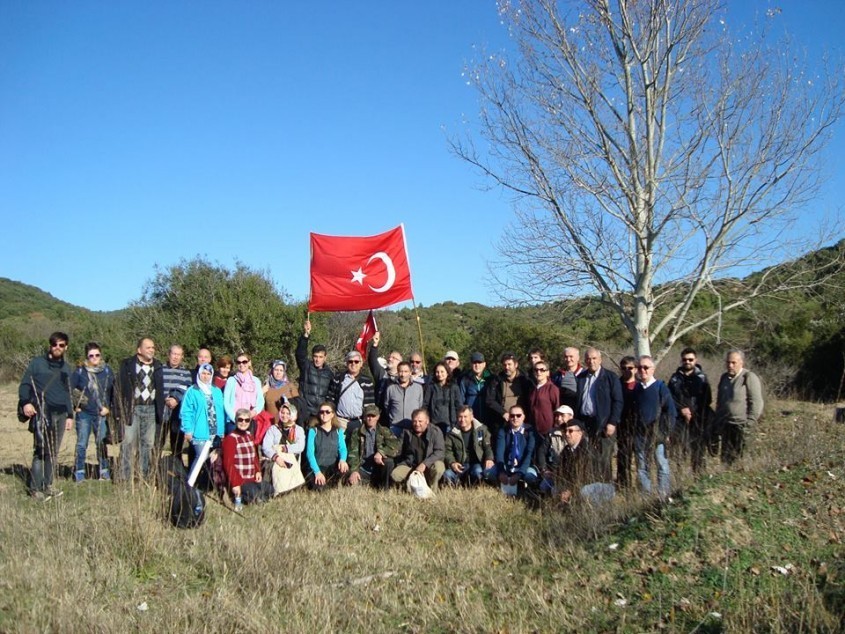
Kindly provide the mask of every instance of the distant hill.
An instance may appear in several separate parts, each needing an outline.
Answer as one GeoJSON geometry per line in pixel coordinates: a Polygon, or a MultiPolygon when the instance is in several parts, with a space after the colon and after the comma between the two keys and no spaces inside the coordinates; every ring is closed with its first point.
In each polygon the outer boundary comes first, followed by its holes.
{"type": "Polygon", "coordinates": [[[17,281],[0,277],[0,320],[17,317],[29,317],[40,315],[50,318],[63,319],[71,312],[87,310],[56,298],[52,295],[36,287],[17,281]]]}

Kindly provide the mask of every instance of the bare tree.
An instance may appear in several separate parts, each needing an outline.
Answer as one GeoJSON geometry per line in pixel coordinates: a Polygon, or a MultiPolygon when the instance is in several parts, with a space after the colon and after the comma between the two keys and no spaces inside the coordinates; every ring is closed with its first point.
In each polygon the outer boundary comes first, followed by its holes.
{"type": "MultiPolygon", "coordinates": [[[[772,43],[766,29],[732,37],[718,0],[586,0],[578,3],[549,0],[499,1],[518,52],[514,60],[491,54],[468,72],[481,97],[480,127],[484,150],[470,140],[452,140],[452,149],[516,197],[516,220],[499,245],[504,261],[491,267],[504,294],[542,301],[593,292],[616,312],[633,338],[636,352],[661,358],[680,337],[761,295],[775,293],[810,283],[820,277],[774,266],[744,282],[731,278],[729,295],[718,279],[790,259],[803,252],[790,239],[808,234],[793,227],[802,206],[812,199],[821,181],[817,160],[843,110],[842,70],[808,72],[783,43],[772,43]],[[703,291],[710,295],[707,310],[698,305],[703,291]]],[[[839,266],[839,258],[829,262],[830,271],[839,266]]]]}

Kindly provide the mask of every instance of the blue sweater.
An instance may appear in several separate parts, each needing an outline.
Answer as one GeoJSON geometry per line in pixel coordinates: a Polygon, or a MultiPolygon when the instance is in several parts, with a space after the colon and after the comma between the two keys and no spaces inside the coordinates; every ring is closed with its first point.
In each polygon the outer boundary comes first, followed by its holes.
{"type": "Polygon", "coordinates": [[[641,383],[637,383],[634,392],[635,411],[638,419],[637,430],[641,432],[652,427],[657,423],[661,434],[665,436],[671,433],[677,415],[674,401],[668,388],[663,381],[657,380],[645,389],[641,383]]]}
{"type": "MultiPolygon", "coordinates": [[[[193,434],[193,441],[205,441],[211,439],[206,398],[200,388],[195,385],[188,388],[182,401],[181,410],[181,431],[186,434],[193,434]]],[[[219,388],[212,386],[211,391],[213,405],[216,417],[216,424],[217,428],[215,435],[223,437],[225,432],[225,427],[223,401],[223,395],[219,388]]]]}

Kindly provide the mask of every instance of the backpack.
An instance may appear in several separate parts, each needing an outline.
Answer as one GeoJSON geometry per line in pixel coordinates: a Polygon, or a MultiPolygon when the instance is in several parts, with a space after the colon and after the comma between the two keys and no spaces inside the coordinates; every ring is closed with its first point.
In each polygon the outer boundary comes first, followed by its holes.
{"type": "Polygon", "coordinates": [[[160,459],[159,468],[160,485],[165,494],[162,510],[164,517],[168,518],[171,524],[178,528],[196,528],[204,524],[206,502],[203,492],[187,484],[187,474],[180,458],[173,456],[166,456],[160,459]]]}

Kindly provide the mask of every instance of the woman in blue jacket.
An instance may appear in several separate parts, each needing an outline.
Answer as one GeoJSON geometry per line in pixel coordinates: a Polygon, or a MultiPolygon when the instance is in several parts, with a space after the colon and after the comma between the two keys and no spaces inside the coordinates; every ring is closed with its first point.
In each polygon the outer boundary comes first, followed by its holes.
{"type": "Polygon", "coordinates": [[[181,430],[191,450],[191,470],[205,442],[210,441],[215,445],[215,438],[223,439],[225,429],[223,399],[223,395],[219,388],[213,385],[214,370],[210,364],[201,364],[198,369],[195,385],[191,386],[186,392],[181,405],[181,430]]]}

